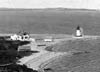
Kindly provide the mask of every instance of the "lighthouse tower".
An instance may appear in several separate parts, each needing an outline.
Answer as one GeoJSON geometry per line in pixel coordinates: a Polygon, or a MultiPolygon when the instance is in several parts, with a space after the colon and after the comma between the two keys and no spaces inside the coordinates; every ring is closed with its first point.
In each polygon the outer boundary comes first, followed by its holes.
{"type": "Polygon", "coordinates": [[[77,26],[75,34],[75,37],[83,37],[83,29],[79,26],[77,26]]]}

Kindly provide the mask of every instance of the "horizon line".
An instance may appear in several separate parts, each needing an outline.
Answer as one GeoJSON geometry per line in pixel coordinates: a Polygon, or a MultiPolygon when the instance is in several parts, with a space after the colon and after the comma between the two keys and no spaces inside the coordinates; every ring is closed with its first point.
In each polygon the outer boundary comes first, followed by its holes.
{"type": "Polygon", "coordinates": [[[17,8],[9,7],[0,7],[0,9],[70,9],[83,10],[100,10],[100,9],[96,9],[92,8],[94,9],[88,8],[73,8],[61,7],[55,7],[51,8],[53,7],[43,8],[23,8],[15,7],[17,8]]]}

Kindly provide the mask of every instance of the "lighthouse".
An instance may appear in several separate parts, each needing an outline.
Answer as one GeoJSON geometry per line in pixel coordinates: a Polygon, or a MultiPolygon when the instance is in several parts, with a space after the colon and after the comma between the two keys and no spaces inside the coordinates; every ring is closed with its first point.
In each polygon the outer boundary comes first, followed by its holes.
{"type": "Polygon", "coordinates": [[[83,29],[79,26],[77,26],[75,34],[75,37],[83,37],[83,29]]]}

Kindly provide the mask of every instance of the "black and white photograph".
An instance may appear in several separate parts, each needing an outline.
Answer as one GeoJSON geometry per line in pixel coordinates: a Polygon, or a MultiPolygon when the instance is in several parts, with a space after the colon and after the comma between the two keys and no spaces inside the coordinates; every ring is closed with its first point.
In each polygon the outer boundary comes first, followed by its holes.
{"type": "Polygon", "coordinates": [[[0,72],[100,72],[100,0],[0,0],[0,72]]]}

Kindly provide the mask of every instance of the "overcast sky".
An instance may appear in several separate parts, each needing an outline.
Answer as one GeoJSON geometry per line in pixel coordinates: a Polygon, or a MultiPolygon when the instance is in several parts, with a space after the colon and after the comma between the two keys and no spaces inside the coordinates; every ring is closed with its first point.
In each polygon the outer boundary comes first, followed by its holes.
{"type": "Polygon", "coordinates": [[[53,8],[57,7],[72,8],[79,8],[94,9],[100,9],[100,0],[0,0],[0,7],[16,8],[53,8]]]}

